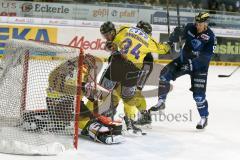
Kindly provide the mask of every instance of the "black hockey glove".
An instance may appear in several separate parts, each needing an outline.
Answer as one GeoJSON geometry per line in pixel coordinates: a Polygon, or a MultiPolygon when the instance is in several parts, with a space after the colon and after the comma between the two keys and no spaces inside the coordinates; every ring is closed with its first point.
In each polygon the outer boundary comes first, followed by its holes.
{"type": "Polygon", "coordinates": [[[106,46],[105,46],[107,50],[112,51],[117,51],[117,45],[111,41],[106,41],[106,46]]]}
{"type": "Polygon", "coordinates": [[[179,42],[179,38],[183,36],[184,31],[184,27],[176,27],[172,33],[170,35],[168,44],[169,43],[170,44],[179,42]]]}

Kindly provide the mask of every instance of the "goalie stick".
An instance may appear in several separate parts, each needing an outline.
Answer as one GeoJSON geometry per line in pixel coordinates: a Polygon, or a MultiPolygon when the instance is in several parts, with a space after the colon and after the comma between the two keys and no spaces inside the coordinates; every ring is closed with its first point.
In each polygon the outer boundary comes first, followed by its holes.
{"type": "Polygon", "coordinates": [[[218,77],[223,78],[231,77],[240,67],[239,65],[238,67],[233,70],[230,74],[220,75],[218,75],[218,77]]]}

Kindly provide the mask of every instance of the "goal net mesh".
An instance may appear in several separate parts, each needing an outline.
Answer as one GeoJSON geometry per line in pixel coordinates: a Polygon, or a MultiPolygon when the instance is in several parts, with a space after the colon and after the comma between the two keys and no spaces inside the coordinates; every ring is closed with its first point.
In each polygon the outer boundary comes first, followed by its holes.
{"type": "Polygon", "coordinates": [[[78,87],[80,86],[78,79],[81,75],[81,67],[80,49],[61,45],[30,41],[20,40],[10,40],[6,43],[5,52],[0,64],[0,90],[1,94],[0,109],[0,152],[18,154],[29,154],[54,155],[67,149],[74,148],[73,142],[77,139],[75,126],[76,118],[76,107],[78,107],[77,99],[80,98],[78,87]]]}

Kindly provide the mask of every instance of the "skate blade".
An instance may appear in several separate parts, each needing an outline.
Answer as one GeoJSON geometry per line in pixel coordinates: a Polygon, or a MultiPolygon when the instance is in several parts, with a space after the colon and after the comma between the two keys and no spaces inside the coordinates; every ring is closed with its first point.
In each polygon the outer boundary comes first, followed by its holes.
{"type": "Polygon", "coordinates": [[[143,125],[139,128],[144,129],[152,129],[152,125],[150,124],[145,124],[147,125],[143,125]]]}

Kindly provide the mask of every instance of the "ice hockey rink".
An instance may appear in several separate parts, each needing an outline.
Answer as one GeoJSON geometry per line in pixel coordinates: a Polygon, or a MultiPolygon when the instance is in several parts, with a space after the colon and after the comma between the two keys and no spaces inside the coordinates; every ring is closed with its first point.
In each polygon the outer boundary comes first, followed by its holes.
{"type": "MultiPolygon", "coordinates": [[[[79,138],[79,147],[77,151],[72,150],[64,152],[56,156],[27,156],[0,154],[0,160],[85,160],[91,160],[95,159],[102,160],[147,160],[145,159],[164,160],[222,160],[229,159],[236,160],[240,160],[240,137],[239,139],[240,131],[239,123],[240,121],[240,109],[239,105],[240,91],[240,85],[239,81],[240,74],[240,70],[236,72],[229,78],[219,78],[218,74],[229,74],[237,67],[223,67],[211,66],[209,70],[207,93],[207,97],[209,104],[209,124],[205,130],[201,131],[196,130],[195,127],[199,119],[194,100],[192,98],[192,94],[189,90],[190,84],[190,78],[187,76],[183,76],[173,83],[174,87],[167,100],[165,113],[168,117],[168,119],[163,120],[163,118],[153,122],[152,129],[146,129],[147,135],[143,136],[125,136],[125,142],[118,145],[104,145],[85,139],[79,138]],[[181,114],[179,115],[185,115],[185,118],[181,118],[177,121],[171,117],[181,114]]],[[[147,103],[148,107],[156,103],[157,97],[147,98],[147,103]]],[[[154,89],[152,86],[147,86],[144,91],[154,89]]],[[[155,67],[154,77],[157,79],[157,68],[155,67]]],[[[121,113],[122,103],[119,107],[119,113],[121,113]]],[[[157,94],[156,89],[152,94],[157,94]]]]}

